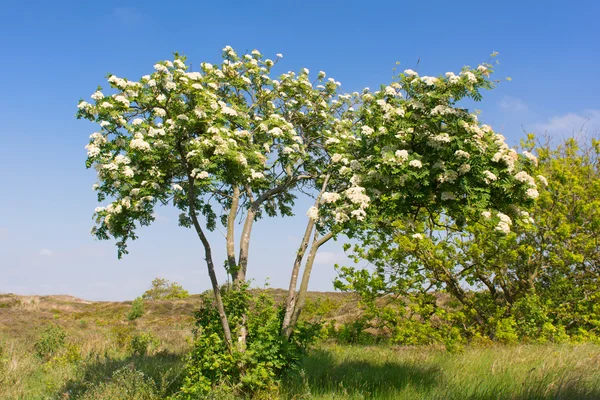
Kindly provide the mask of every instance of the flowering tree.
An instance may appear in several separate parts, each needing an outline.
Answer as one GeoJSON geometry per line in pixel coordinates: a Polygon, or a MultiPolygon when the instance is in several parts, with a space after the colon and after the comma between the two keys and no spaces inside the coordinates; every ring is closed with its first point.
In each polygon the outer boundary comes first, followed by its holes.
{"type": "MultiPolygon", "coordinates": [[[[373,93],[366,88],[360,95],[354,93],[357,110],[345,119],[351,133],[342,140],[331,138],[331,163],[314,206],[308,211],[309,221],[293,268],[283,329],[283,334],[290,335],[304,304],[312,266],[318,248],[340,232],[360,240],[375,253],[383,255],[399,240],[415,243],[424,238],[421,223],[427,222],[459,231],[468,220],[488,219],[496,224],[498,234],[508,234],[514,217],[520,215],[518,205],[529,205],[538,195],[536,180],[523,169],[530,169],[536,158],[526,150],[520,155],[506,144],[505,138],[490,127],[479,123],[476,115],[458,106],[457,102],[467,97],[479,102],[481,89],[491,89],[494,83],[489,80],[492,65],[485,64],[473,69],[466,67],[457,75],[449,71],[442,77],[419,76],[415,71],[407,70],[388,85],[373,93]],[[295,292],[299,267],[314,230],[314,234],[299,292],[295,292]]],[[[375,258],[365,251],[358,251],[359,256],[375,262],[375,258]]]]}
{"type": "MultiPolygon", "coordinates": [[[[320,71],[312,82],[307,69],[271,78],[271,70],[277,61],[266,59],[256,50],[240,56],[229,46],[223,49],[223,61],[219,66],[203,63],[200,71],[191,71],[183,56],[156,64],[152,73],[134,81],[110,75],[108,79],[113,94],[104,93],[100,87],[92,96],[93,102],[80,100],[78,116],[100,124],[100,130],[89,137],[87,166],[97,168],[99,182],[95,186],[99,201],[108,201],[108,205],[96,208],[94,235],[101,239],[116,238],[119,257],[127,252],[127,242],[136,238],[136,226],[151,224],[156,204],[171,204],[181,210],[179,224],[195,230],[202,244],[227,349],[234,351],[232,329],[220,294],[211,247],[205,233],[219,222],[226,226],[227,271],[235,287],[245,287],[253,222],[263,216],[291,215],[293,201],[298,194],[308,192],[315,196],[315,203],[308,211],[308,223],[292,268],[289,290],[281,333],[290,338],[303,307],[317,249],[339,234],[362,239],[371,233],[392,234],[399,221],[412,229],[407,232],[416,240],[423,234],[413,230],[422,216],[444,215],[435,223],[453,221],[460,226],[467,220],[489,212],[501,233],[509,231],[511,208],[537,196],[534,179],[520,169],[519,156],[489,126],[478,124],[476,116],[455,104],[465,97],[480,101],[480,89],[491,88],[490,65],[482,65],[475,69],[466,68],[458,75],[447,73],[445,77],[421,77],[409,69],[379,91],[345,94],[339,92],[340,84],[320,71]],[[243,221],[236,255],[236,219],[241,216],[243,221]],[[302,263],[305,268],[298,288],[302,263]]],[[[238,349],[243,351],[247,333],[245,318],[235,322],[238,349]]]]}
{"type": "MultiPolygon", "coordinates": [[[[276,80],[269,75],[276,62],[265,58],[256,50],[239,57],[230,46],[223,50],[223,63],[219,66],[203,63],[199,72],[191,72],[184,57],[176,55],[175,60],[156,63],[153,73],[134,81],[110,75],[108,80],[115,93],[107,95],[100,88],[91,96],[94,102],[80,101],[78,116],[98,123],[102,129],[89,137],[87,166],[96,168],[100,182],[94,185],[100,202],[109,199],[108,205],[95,209],[97,226],[91,232],[101,239],[116,238],[120,256],[126,252],[127,240],[136,239],[136,224],[147,225],[154,221],[153,210],[157,203],[171,204],[181,210],[179,225],[194,228],[204,248],[207,266],[227,345],[232,348],[232,334],[222,302],[211,250],[205,231],[214,229],[219,219],[226,227],[227,269],[236,287],[245,284],[251,234],[254,221],[263,215],[291,215],[295,190],[311,183],[328,163],[328,138],[343,129],[339,115],[346,112],[348,100],[338,96],[339,83],[320,72],[312,83],[307,70],[285,73],[276,80]],[[237,257],[235,250],[235,222],[238,215],[244,216],[237,257]]],[[[239,328],[238,343],[244,343],[246,334],[243,324],[239,328]]]]}

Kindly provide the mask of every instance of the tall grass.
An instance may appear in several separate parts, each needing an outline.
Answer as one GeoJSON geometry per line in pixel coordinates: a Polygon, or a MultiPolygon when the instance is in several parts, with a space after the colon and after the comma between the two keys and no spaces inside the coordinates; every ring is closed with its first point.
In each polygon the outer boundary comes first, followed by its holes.
{"type": "Polygon", "coordinates": [[[420,347],[415,348],[348,346],[329,345],[316,350],[305,359],[300,371],[290,376],[282,387],[282,397],[288,399],[449,399],[483,399],[600,399],[600,346],[588,344],[583,345],[542,345],[498,346],[486,348],[467,348],[461,354],[449,354],[440,349],[420,347]]]}

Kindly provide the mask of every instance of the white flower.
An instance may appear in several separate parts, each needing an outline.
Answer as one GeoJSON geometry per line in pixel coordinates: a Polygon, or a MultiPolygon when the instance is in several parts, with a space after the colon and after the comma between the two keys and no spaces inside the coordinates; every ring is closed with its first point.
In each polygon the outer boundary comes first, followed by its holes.
{"type": "Polygon", "coordinates": [[[142,151],[150,150],[150,146],[148,142],[145,141],[141,138],[134,138],[130,143],[130,148],[135,149],[144,150],[142,151]]]}
{"type": "Polygon", "coordinates": [[[237,116],[238,114],[234,109],[227,106],[223,106],[221,110],[223,114],[234,116],[237,116]]]}
{"type": "Polygon", "coordinates": [[[111,124],[107,121],[101,121],[100,124],[101,127],[105,127],[110,125],[111,124]]]}
{"type": "Polygon", "coordinates": [[[313,206],[309,208],[307,212],[307,216],[312,220],[315,221],[317,221],[319,217],[319,211],[317,207],[313,206]]]}
{"type": "Polygon", "coordinates": [[[257,172],[253,169],[251,169],[251,179],[260,179],[264,178],[264,174],[261,172],[257,172]]]}
{"type": "Polygon", "coordinates": [[[408,69],[404,71],[404,74],[408,76],[414,77],[418,77],[418,73],[411,69],[408,69]]]}
{"type": "Polygon", "coordinates": [[[283,55],[281,53],[277,53],[276,56],[278,58],[283,58],[283,55]]]}
{"type": "Polygon", "coordinates": [[[423,239],[423,235],[419,233],[416,233],[411,236],[412,238],[420,240],[423,239]]]}
{"type": "Polygon", "coordinates": [[[157,63],[157,64],[154,65],[154,69],[159,72],[167,73],[168,72],[168,68],[166,66],[157,63]]]}
{"type": "Polygon", "coordinates": [[[158,116],[161,117],[165,117],[166,115],[167,114],[165,110],[161,108],[153,108],[153,112],[158,116]]]}
{"type": "Polygon", "coordinates": [[[421,81],[428,85],[434,85],[437,83],[438,79],[434,77],[426,76],[425,76],[421,78],[421,81]]]}
{"type": "Polygon", "coordinates": [[[416,168],[422,168],[422,164],[421,161],[417,160],[412,160],[409,162],[409,166],[416,168]]]}
{"type": "Polygon", "coordinates": [[[99,189],[100,187],[101,186],[97,183],[95,183],[92,187],[93,190],[95,191],[99,189]]]}
{"type": "Polygon", "coordinates": [[[77,107],[80,109],[86,109],[92,107],[90,106],[92,105],[85,101],[81,101],[78,105],[77,107]]]}
{"type": "Polygon", "coordinates": [[[397,160],[401,163],[405,162],[408,158],[409,154],[408,155],[408,151],[403,149],[404,150],[398,150],[395,152],[395,156],[397,160]]]}
{"type": "Polygon", "coordinates": [[[140,118],[136,118],[132,121],[132,125],[141,125],[143,123],[143,119],[140,118]]]}
{"type": "Polygon", "coordinates": [[[489,219],[491,218],[491,213],[488,211],[483,211],[481,214],[484,218],[489,219]]]}
{"type": "Polygon", "coordinates": [[[85,147],[87,150],[88,157],[93,157],[97,156],[100,152],[100,148],[96,146],[97,145],[91,143],[91,144],[86,145],[85,147]]]}
{"type": "Polygon", "coordinates": [[[471,165],[465,163],[465,164],[460,165],[457,171],[458,171],[459,174],[463,175],[469,172],[471,168],[471,165]]]}
{"type": "Polygon", "coordinates": [[[183,191],[183,187],[178,184],[173,184],[172,187],[173,190],[176,191],[183,191]]]}
{"type": "Polygon", "coordinates": [[[538,164],[538,160],[536,156],[531,153],[527,151],[523,151],[523,153],[522,153],[526,158],[530,160],[537,166],[538,164]]]}
{"type": "Polygon", "coordinates": [[[470,154],[467,152],[462,150],[458,150],[454,153],[456,157],[469,159],[470,158],[470,154]]]}
{"type": "Polygon", "coordinates": [[[349,200],[354,204],[358,204],[365,207],[369,204],[370,200],[369,196],[364,193],[365,189],[363,187],[355,186],[348,189],[344,192],[349,200]]]}
{"type": "Polygon", "coordinates": [[[132,168],[128,166],[125,166],[123,170],[123,175],[129,178],[133,177],[134,176],[134,172],[132,168]]]}
{"type": "Polygon", "coordinates": [[[534,178],[530,176],[527,172],[523,171],[521,171],[514,176],[516,180],[520,181],[521,182],[529,184],[529,185],[534,187],[536,186],[534,178]]]}
{"type": "Polygon", "coordinates": [[[488,170],[484,170],[486,171],[483,171],[484,176],[484,180],[488,185],[491,181],[492,182],[497,180],[497,176],[488,170]]]}
{"type": "Polygon", "coordinates": [[[369,136],[370,135],[374,132],[374,129],[368,126],[363,126],[361,129],[362,134],[369,136]]]}
{"type": "Polygon", "coordinates": [[[341,154],[334,154],[331,159],[333,163],[337,163],[341,161],[343,157],[341,154]]]}
{"type": "Polygon", "coordinates": [[[168,90],[175,90],[177,86],[176,85],[174,82],[170,81],[165,84],[165,88],[168,90]]]}
{"type": "Polygon", "coordinates": [[[529,198],[535,199],[539,197],[539,193],[536,189],[532,188],[528,188],[530,189],[527,189],[526,194],[529,198]]]}
{"type": "Polygon", "coordinates": [[[510,217],[503,213],[499,212],[496,214],[500,221],[507,224],[508,225],[512,225],[512,221],[510,217]]]}
{"type": "Polygon", "coordinates": [[[130,102],[129,101],[125,96],[121,95],[117,95],[114,99],[116,99],[114,100],[121,103],[125,106],[128,107],[130,106],[130,102]]]}
{"type": "Polygon", "coordinates": [[[194,169],[192,172],[192,176],[196,178],[197,179],[205,179],[209,177],[209,173],[206,171],[202,171],[199,169],[194,169]]]}
{"type": "Polygon", "coordinates": [[[104,96],[102,92],[98,91],[95,91],[91,96],[92,99],[96,100],[100,100],[104,98],[104,96]]]}
{"type": "Polygon", "coordinates": [[[495,230],[501,232],[505,234],[508,234],[510,231],[510,225],[502,221],[501,220],[495,228],[495,230]]]}
{"type": "Polygon", "coordinates": [[[340,199],[341,196],[337,193],[329,192],[324,192],[321,197],[322,202],[325,203],[331,203],[335,202],[340,199]]]}
{"type": "Polygon", "coordinates": [[[279,127],[275,127],[268,131],[268,133],[275,137],[279,137],[283,135],[283,132],[279,127]]]}
{"type": "Polygon", "coordinates": [[[545,177],[541,175],[537,175],[537,179],[545,186],[543,187],[547,187],[548,185],[548,181],[545,177]]]}

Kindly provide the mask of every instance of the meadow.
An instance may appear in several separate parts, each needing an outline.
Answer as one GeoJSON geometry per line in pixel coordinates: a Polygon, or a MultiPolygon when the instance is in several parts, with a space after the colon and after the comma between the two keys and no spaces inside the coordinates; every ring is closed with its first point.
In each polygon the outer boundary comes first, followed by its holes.
{"type": "MultiPolygon", "coordinates": [[[[146,300],[143,316],[132,321],[126,319],[132,302],[89,302],[66,296],[28,296],[0,295],[0,399],[164,399],[177,392],[184,376],[185,356],[192,346],[193,313],[199,299],[195,296],[182,300],[146,300]]],[[[425,346],[351,345],[338,343],[330,339],[318,342],[304,358],[300,366],[283,380],[277,395],[269,394],[265,398],[298,399],[589,399],[600,399],[600,346],[593,344],[549,344],[468,346],[456,353],[449,353],[443,347],[425,346]]],[[[333,321],[342,321],[345,315],[356,311],[350,295],[310,293],[314,304],[324,298],[337,305],[324,316],[333,321]]],[[[213,399],[233,398],[229,393],[214,393],[213,399]]]]}

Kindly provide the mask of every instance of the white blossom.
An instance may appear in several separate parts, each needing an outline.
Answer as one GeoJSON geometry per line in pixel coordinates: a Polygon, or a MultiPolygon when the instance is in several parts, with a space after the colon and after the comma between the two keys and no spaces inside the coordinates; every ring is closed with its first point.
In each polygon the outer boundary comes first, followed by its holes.
{"type": "Polygon", "coordinates": [[[526,195],[530,198],[535,199],[539,197],[539,192],[534,188],[529,188],[528,190],[527,188],[526,195]]]}
{"type": "Polygon", "coordinates": [[[321,197],[322,202],[325,203],[331,203],[335,202],[340,199],[341,196],[337,193],[329,192],[324,192],[321,197]]]}
{"type": "Polygon", "coordinates": [[[492,182],[497,180],[497,176],[490,171],[489,170],[485,170],[484,172],[483,170],[484,177],[484,181],[488,184],[492,182]]]}
{"type": "Polygon", "coordinates": [[[545,186],[543,187],[547,187],[549,183],[548,184],[548,180],[545,177],[541,175],[537,175],[537,179],[545,186]]]}
{"type": "Polygon", "coordinates": [[[307,212],[307,215],[311,220],[316,221],[319,219],[319,211],[317,207],[313,206],[309,208],[307,212]]]}
{"type": "Polygon", "coordinates": [[[100,91],[95,91],[91,96],[92,99],[96,100],[100,100],[104,98],[104,94],[100,91]]]}
{"type": "Polygon", "coordinates": [[[523,153],[522,153],[526,158],[530,160],[537,166],[538,164],[538,160],[536,156],[531,153],[527,151],[523,151],[523,153]]]}
{"type": "Polygon", "coordinates": [[[415,239],[421,240],[423,239],[423,235],[420,233],[416,233],[410,236],[415,239]]]}
{"type": "Polygon", "coordinates": [[[409,166],[416,168],[422,168],[422,162],[418,160],[414,159],[416,160],[412,160],[409,162],[409,166]]]}

